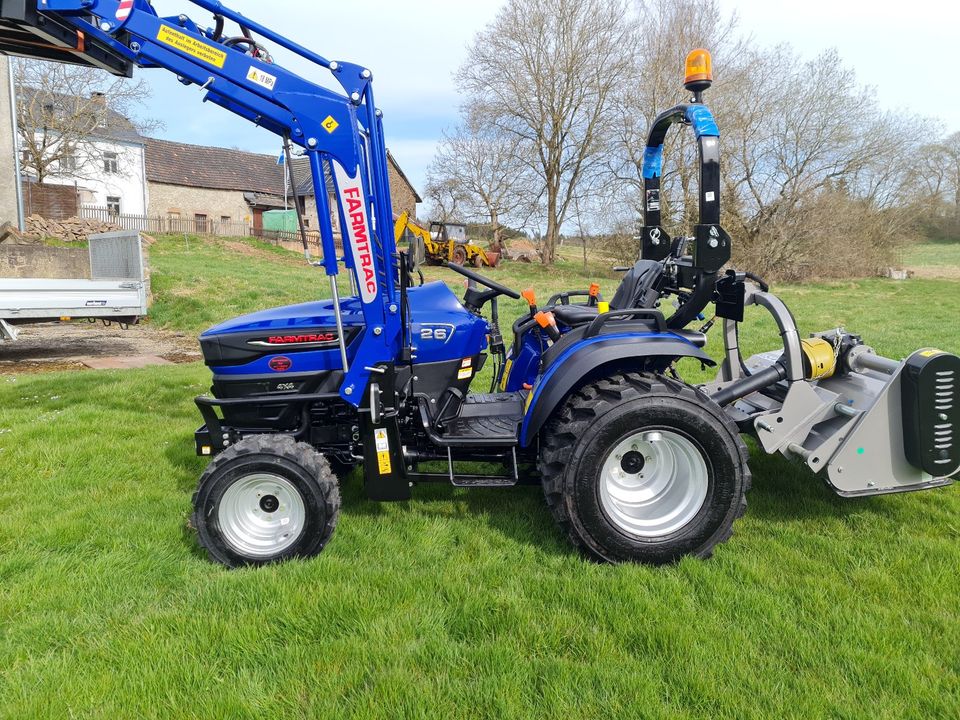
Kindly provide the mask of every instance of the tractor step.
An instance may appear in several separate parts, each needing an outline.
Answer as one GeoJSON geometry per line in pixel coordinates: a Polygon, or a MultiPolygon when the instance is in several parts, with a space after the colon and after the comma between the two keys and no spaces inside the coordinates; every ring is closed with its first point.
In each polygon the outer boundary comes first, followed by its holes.
{"type": "Polygon", "coordinates": [[[518,481],[516,478],[501,477],[495,476],[486,477],[482,476],[455,476],[452,482],[453,487],[474,488],[487,488],[510,487],[517,485],[518,481]]]}
{"type": "Polygon", "coordinates": [[[518,393],[469,394],[464,401],[456,418],[445,422],[442,435],[444,440],[458,440],[470,445],[503,446],[516,446],[518,442],[519,428],[523,418],[524,408],[523,396],[518,393]]]}
{"type": "Polygon", "coordinates": [[[519,481],[519,469],[515,448],[511,449],[511,461],[512,476],[501,476],[497,475],[487,476],[470,474],[456,475],[454,468],[454,462],[451,449],[447,448],[448,471],[451,484],[456,487],[486,488],[509,487],[517,485],[519,481]]]}

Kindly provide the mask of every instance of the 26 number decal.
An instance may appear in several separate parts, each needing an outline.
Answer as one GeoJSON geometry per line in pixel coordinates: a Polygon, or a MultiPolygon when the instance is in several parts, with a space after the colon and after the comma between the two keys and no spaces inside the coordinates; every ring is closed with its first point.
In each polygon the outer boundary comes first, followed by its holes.
{"type": "Polygon", "coordinates": [[[422,324],[420,331],[420,339],[426,341],[435,341],[444,344],[453,336],[455,329],[453,325],[449,324],[422,324]]]}

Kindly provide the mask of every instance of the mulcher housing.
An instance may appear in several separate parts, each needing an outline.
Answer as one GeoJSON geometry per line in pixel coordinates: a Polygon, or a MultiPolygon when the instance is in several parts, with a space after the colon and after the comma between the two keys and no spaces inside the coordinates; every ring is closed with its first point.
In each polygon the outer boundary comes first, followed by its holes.
{"type": "Polygon", "coordinates": [[[594,289],[563,292],[541,307],[528,295],[529,312],[504,337],[498,323],[499,298],[521,299],[520,293],[452,262],[447,267],[470,280],[462,300],[441,282],[416,285],[416,254],[396,248],[381,111],[375,106],[371,71],[358,64],[327,59],[212,0],[191,0],[214,15],[213,27],[203,28],[185,15],[162,18],[146,0],[2,0],[0,50],[14,54],[62,58],[128,74],[135,67],[164,69],[201,90],[203,98],[278,135],[308,157],[315,188],[328,187],[334,198],[345,252],[338,258],[327,192],[316,192],[322,259],[314,264],[328,277],[331,298],[258,312],[221,323],[200,336],[204,359],[213,374],[212,395],[196,399],[205,424],[195,434],[199,455],[231,455],[207,469],[196,498],[200,537],[215,559],[228,564],[264,562],[319,551],[334,526],[339,499],[329,488],[327,467],[343,471],[359,465],[368,496],[381,500],[406,500],[417,482],[441,481],[460,486],[509,486],[542,474],[548,503],[576,545],[601,560],[667,562],[687,554],[705,557],[729,535],[750,481],[746,452],[737,431],[756,435],[764,451],[782,453],[805,464],[841,496],[869,495],[942,486],[960,467],[960,358],[937,350],[918,351],[902,362],[879,357],[855,335],[836,327],[803,339],[788,308],[756,276],[728,268],[732,240],[720,225],[720,148],[718,124],[701,97],[710,84],[709,54],[687,84],[693,99],[659,115],[651,127],[644,155],[644,215],[640,260],[627,271],[613,299],[605,304],[594,289]],[[692,128],[699,152],[698,221],[689,237],[670,238],[661,219],[663,142],[673,124],[692,128]],[[684,357],[715,365],[703,348],[711,322],[695,330],[709,305],[722,324],[724,355],[716,380],[696,389],[680,381],[675,364],[684,357]],[[739,327],[748,306],[767,309],[781,330],[782,348],[744,360],[739,351],[739,327]],[[275,64],[263,43],[274,43],[331,75],[336,92],[275,64]],[[470,393],[471,383],[488,359],[494,364],[493,382],[487,393],[470,393]],[[288,528],[326,527],[322,542],[308,542],[288,528]],[[336,279],[346,270],[354,292],[341,299],[336,279]],[[313,517],[312,496],[325,498],[322,522],[313,517]],[[239,24],[242,35],[227,36],[225,23],[239,24]]]}

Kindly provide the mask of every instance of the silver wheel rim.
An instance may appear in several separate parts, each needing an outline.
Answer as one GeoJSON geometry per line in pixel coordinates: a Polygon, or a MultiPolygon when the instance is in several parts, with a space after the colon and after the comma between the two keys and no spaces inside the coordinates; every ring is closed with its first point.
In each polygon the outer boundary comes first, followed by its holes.
{"type": "Polygon", "coordinates": [[[603,462],[600,478],[600,498],[603,509],[610,520],[620,529],[636,536],[649,537],[665,536],[682,528],[696,516],[706,501],[708,490],[708,468],[703,455],[692,441],[680,434],[667,430],[645,430],[633,434],[618,443],[603,462]]]}
{"type": "Polygon", "coordinates": [[[281,553],[295,543],[304,529],[306,517],[306,509],[302,495],[290,481],[277,475],[266,473],[258,473],[242,477],[230,485],[221,498],[217,512],[219,527],[225,542],[240,554],[251,557],[268,557],[281,553]]]}

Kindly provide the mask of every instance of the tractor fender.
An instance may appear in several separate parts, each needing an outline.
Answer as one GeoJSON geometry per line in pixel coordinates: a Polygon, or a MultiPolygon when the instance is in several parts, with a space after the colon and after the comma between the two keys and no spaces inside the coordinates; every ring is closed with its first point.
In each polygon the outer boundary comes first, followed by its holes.
{"type": "Polygon", "coordinates": [[[520,434],[520,445],[527,448],[555,410],[587,377],[596,376],[597,370],[607,366],[631,367],[635,369],[648,358],[674,359],[684,357],[694,357],[710,367],[716,364],[704,351],[679,335],[668,333],[630,333],[603,335],[581,340],[566,350],[549,365],[531,390],[526,403],[526,408],[520,434]]]}

